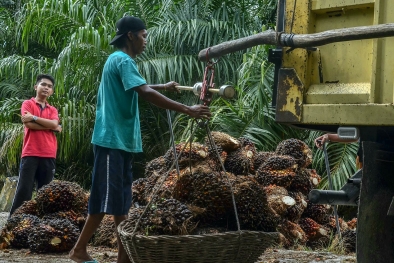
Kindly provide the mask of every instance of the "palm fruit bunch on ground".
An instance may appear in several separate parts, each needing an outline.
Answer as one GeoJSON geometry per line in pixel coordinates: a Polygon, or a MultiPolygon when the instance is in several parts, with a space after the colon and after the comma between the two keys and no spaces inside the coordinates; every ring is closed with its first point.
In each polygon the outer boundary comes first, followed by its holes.
{"type": "Polygon", "coordinates": [[[78,185],[71,182],[54,180],[37,191],[35,199],[25,202],[11,215],[1,233],[2,247],[10,246],[17,248],[30,248],[31,252],[41,253],[56,252],[54,253],[69,251],[74,245],[84,224],[87,213],[87,203],[89,195],[78,185]]]}
{"type": "Polygon", "coordinates": [[[32,230],[28,237],[28,240],[30,251],[38,253],[45,253],[47,252],[58,253],[70,251],[75,244],[79,236],[80,232],[78,228],[72,223],[67,219],[51,219],[49,220],[43,220],[42,224],[36,225],[32,230]]]}
{"type": "MultiPolygon", "coordinates": [[[[288,248],[299,245],[306,245],[314,248],[327,245],[335,231],[331,221],[332,209],[328,206],[311,204],[308,200],[309,191],[318,187],[321,179],[315,170],[310,168],[312,161],[312,151],[305,143],[297,139],[290,139],[280,142],[274,152],[258,151],[253,141],[245,137],[235,138],[222,132],[212,132],[211,136],[206,136],[202,143],[180,143],[175,146],[180,168],[179,175],[174,166],[175,157],[173,149],[169,149],[166,154],[147,163],[145,177],[137,180],[133,184],[134,205],[130,211],[129,224],[135,224],[147,204],[151,202],[150,206],[156,207],[157,200],[178,200],[192,213],[188,222],[193,222],[181,232],[175,226],[176,231],[162,231],[167,221],[163,220],[156,214],[149,212],[141,218],[138,233],[143,235],[168,234],[193,234],[208,233],[212,234],[238,230],[233,201],[233,196],[241,230],[276,231],[281,233],[284,246],[288,248]],[[152,192],[156,192],[156,199],[152,200],[152,192]]],[[[342,221],[341,231],[347,231],[346,222],[342,221]]]]}
{"type": "Polygon", "coordinates": [[[112,248],[116,248],[117,246],[116,226],[114,221],[113,216],[107,215],[105,215],[102,220],[99,227],[94,234],[91,244],[94,246],[104,246],[112,248]]]}

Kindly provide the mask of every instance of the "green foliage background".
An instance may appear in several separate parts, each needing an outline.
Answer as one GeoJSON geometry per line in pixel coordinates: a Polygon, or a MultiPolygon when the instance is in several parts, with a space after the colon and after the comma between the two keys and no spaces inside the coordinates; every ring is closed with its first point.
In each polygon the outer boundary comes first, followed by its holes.
{"type": "MultiPolygon", "coordinates": [[[[17,175],[23,136],[23,129],[18,115],[22,101],[35,95],[33,87],[36,75],[43,72],[53,74],[56,79],[55,93],[48,101],[59,109],[63,130],[58,136],[57,178],[77,182],[87,189],[91,185],[92,149],[90,142],[94,122],[96,95],[103,65],[108,55],[114,51],[109,42],[113,35],[115,21],[127,14],[141,17],[147,24],[149,35],[147,51],[137,58],[137,63],[148,83],[164,83],[171,80],[190,86],[202,79],[205,65],[197,59],[198,52],[207,47],[229,40],[251,35],[275,26],[276,0],[239,1],[193,0],[139,0],[135,1],[107,0],[0,0],[0,174],[17,175]]],[[[281,140],[289,138],[298,138],[308,143],[314,152],[313,168],[321,175],[325,176],[324,155],[313,146],[313,141],[320,133],[293,129],[275,122],[271,104],[273,77],[273,65],[267,61],[269,46],[259,46],[222,57],[216,66],[215,81],[216,85],[231,84],[237,88],[237,99],[228,101],[216,97],[211,106],[213,114],[209,129],[225,132],[235,137],[245,136],[254,141],[260,151],[273,151],[281,140]]],[[[142,101],[140,106],[144,153],[135,157],[135,177],[141,177],[146,162],[166,152],[170,147],[170,135],[165,111],[142,101]]],[[[330,144],[328,147],[335,187],[339,189],[355,169],[354,160],[357,144],[330,144]]],[[[190,134],[191,120],[184,115],[172,111],[171,118],[176,142],[186,140],[190,134]]],[[[165,94],[174,99],[188,105],[198,103],[197,97],[187,92],[180,94],[165,94]]],[[[194,140],[201,140],[205,134],[200,130],[194,140]]],[[[321,187],[327,187],[324,179],[321,187]]]]}

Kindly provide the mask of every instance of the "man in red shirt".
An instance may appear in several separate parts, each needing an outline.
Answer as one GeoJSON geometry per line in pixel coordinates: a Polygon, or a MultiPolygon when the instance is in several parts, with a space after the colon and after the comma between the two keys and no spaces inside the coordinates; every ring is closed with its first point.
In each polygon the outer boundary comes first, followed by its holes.
{"type": "Polygon", "coordinates": [[[57,141],[54,132],[61,132],[62,128],[59,124],[58,112],[56,108],[48,104],[47,98],[53,94],[55,81],[51,75],[43,74],[37,75],[36,83],[34,87],[36,91],[36,96],[23,102],[21,108],[21,119],[24,125],[24,136],[20,166],[18,184],[12,206],[10,212],[10,216],[25,201],[31,200],[33,189],[35,181],[38,189],[52,181],[55,173],[55,161],[57,149],[57,141]]]}

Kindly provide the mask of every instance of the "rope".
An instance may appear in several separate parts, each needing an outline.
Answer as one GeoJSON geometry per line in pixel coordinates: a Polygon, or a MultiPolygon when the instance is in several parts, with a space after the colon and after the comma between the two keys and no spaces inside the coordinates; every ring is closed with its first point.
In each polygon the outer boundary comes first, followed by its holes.
{"type": "MultiPolygon", "coordinates": [[[[326,146],[327,143],[325,143],[323,144],[323,148],[325,159],[325,161],[327,173],[329,184],[330,191],[331,190],[333,190],[333,185],[331,176],[330,171],[330,169],[328,157],[326,146]]],[[[341,235],[339,221],[337,210],[337,205],[334,205],[333,207],[335,219],[336,221],[337,233],[339,238],[341,238],[341,235]]]]}

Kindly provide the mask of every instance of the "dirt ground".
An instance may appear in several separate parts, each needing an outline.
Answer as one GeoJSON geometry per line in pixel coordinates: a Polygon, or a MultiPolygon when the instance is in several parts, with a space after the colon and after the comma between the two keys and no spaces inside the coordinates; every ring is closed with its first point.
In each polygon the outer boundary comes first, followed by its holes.
{"type": "MultiPolygon", "coordinates": [[[[337,255],[326,252],[302,251],[298,251],[278,249],[268,249],[261,257],[258,263],[334,263],[356,263],[355,255],[337,255]]],[[[30,254],[28,249],[23,249],[19,250],[13,249],[0,250],[0,263],[10,262],[27,263],[61,263],[72,262],[68,257],[66,253],[62,254],[30,254]]],[[[90,254],[100,263],[111,263],[116,262],[116,251],[105,247],[89,247],[90,254]]],[[[191,262],[184,262],[187,263],[193,263],[191,262]]]]}

